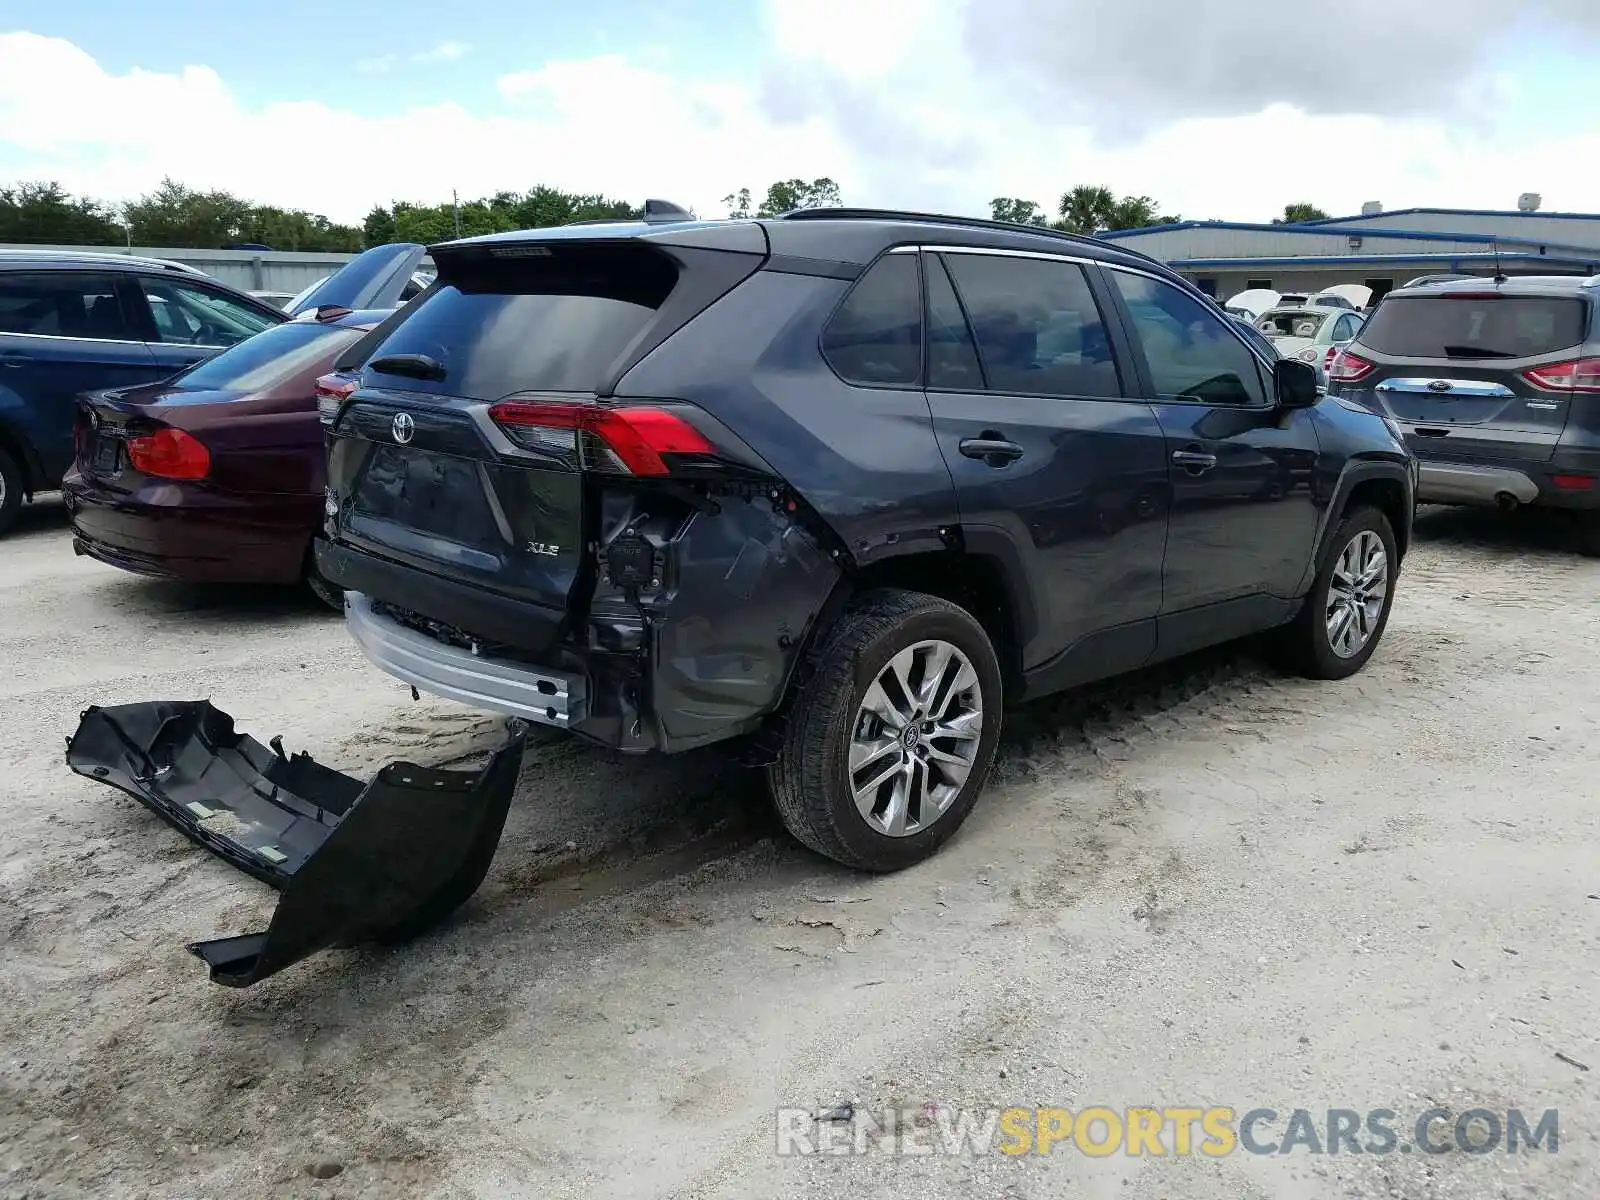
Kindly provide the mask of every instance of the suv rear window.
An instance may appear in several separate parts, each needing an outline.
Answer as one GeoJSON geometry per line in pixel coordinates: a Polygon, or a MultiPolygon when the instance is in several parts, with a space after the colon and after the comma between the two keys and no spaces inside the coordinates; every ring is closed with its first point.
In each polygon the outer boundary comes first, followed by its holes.
{"type": "Polygon", "coordinates": [[[1540,296],[1467,296],[1391,296],[1378,306],[1359,335],[1360,343],[1377,352],[1397,356],[1431,358],[1520,358],[1545,354],[1576,346],[1584,340],[1588,317],[1584,301],[1576,297],[1540,296]]]}
{"type": "Polygon", "coordinates": [[[504,258],[480,248],[441,258],[438,289],[405,309],[406,316],[372,353],[365,372],[400,387],[491,401],[522,391],[590,392],[651,322],[677,283],[677,268],[669,258],[647,245],[611,244],[499,247],[504,258]],[[442,380],[387,375],[370,365],[384,356],[400,354],[426,355],[444,365],[442,380]]]}

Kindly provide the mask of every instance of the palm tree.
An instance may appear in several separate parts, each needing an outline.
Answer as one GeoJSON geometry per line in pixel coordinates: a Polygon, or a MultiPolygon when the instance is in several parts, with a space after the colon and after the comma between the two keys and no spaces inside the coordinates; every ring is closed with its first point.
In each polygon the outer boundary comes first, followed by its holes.
{"type": "Polygon", "coordinates": [[[1117,203],[1116,198],[1108,187],[1089,185],[1079,185],[1062,195],[1059,207],[1060,220],[1057,226],[1067,231],[1088,234],[1092,234],[1107,227],[1117,203]]]}
{"type": "Polygon", "coordinates": [[[1117,200],[1113,205],[1103,228],[1110,230],[1126,230],[1143,228],[1161,222],[1157,215],[1155,202],[1147,196],[1128,196],[1117,200]]]}

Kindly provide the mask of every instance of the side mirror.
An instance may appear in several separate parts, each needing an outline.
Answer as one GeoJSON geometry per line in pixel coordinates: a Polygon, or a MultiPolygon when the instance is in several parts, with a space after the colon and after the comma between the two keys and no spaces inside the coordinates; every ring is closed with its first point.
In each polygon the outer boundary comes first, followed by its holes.
{"type": "Polygon", "coordinates": [[[1277,408],[1285,410],[1303,409],[1315,406],[1320,398],[1317,369],[1310,364],[1294,359],[1285,358],[1277,361],[1273,366],[1273,376],[1277,408]]]}

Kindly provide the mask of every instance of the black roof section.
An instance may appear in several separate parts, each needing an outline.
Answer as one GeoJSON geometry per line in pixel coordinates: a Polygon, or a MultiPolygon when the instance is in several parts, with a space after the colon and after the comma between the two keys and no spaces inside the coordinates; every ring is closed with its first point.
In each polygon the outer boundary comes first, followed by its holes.
{"type": "Polygon", "coordinates": [[[796,210],[761,220],[768,232],[774,254],[862,262],[869,261],[887,245],[930,239],[930,230],[959,231],[961,243],[977,247],[1028,249],[1043,253],[1076,254],[1105,262],[1159,268],[1164,275],[1171,270],[1149,255],[1094,237],[1049,228],[978,218],[899,210],[847,207],[819,207],[796,210]]]}
{"type": "Polygon", "coordinates": [[[553,251],[566,242],[640,240],[667,247],[765,254],[796,269],[849,279],[891,246],[948,241],[975,248],[1008,249],[1070,255],[1154,271],[1189,288],[1193,287],[1154,257],[1103,239],[1042,227],[959,216],[885,209],[833,207],[801,209],[770,217],[747,219],[696,219],[676,205],[652,199],[641,219],[583,221],[561,226],[470,236],[429,247],[441,269],[455,256],[527,257],[532,245],[541,244],[553,251]]]}

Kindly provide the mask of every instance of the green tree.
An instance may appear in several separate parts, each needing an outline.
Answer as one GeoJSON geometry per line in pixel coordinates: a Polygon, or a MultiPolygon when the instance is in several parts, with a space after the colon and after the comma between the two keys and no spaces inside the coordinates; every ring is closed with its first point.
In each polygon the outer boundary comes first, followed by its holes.
{"type": "Polygon", "coordinates": [[[450,240],[459,235],[463,237],[520,229],[557,227],[581,221],[638,218],[643,208],[596,193],[568,193],[541,184],[525,193],[502,191],[488,197],[429,205],[401,201],[372,209],[362,227],[367,246],[396,241],[410,241],[428,244],[450,240]]]}
{"type": "Polygon", "coordinates": [[[772,183],[769,187],[757,215],[762,216],[772,216],[799,209],[822,207],[838,207],[841,202],[839,185],[829,177],[820,177],[808,183],[798,178],[772,183]]]}
{"type": "Polygon", "coordinates": [[[0,243],[83,245],[123,245],[127,234],[117,223],[112,210],[89,199],[72,197],[57,182],[26,182],[0,188],[0,243]]]}
{"type": "Polygon", "coordinates": [[[1147,196],[1118,196],[1106,186],[1080,185],[1062,195],[1059,206],[1060,218],[1053,227],[1070,232],[1091,235],[1108,231],[1133,229],[1178,222],[1181,218],[1160,213],[1155,201],[1147,196]]]}
{"type": "Polygon", "coordinates": [[[998,197],[991,200],[991,219],[1015,224],[1042,227],[1049,225],[1048,214],[1034,201],[1008,197],[998,197]]]}
{"type": "Polygon", "coordinates": [[[746,219],[752,217],[770,217],[799,209],[821,207],[838,207],[841,203],[839,185],[829,177],[820,177],[809,182],[799,178],[778,181],[770,184],[761,202],[753,207],[753,194],[749,188],[743,188],[724,197],[730,219],[746,219]]]}
{"type": "Polygon", "coordinates": [[[362,230],[363,246],[370,247],[388,244],[400,240],[396,237],[394,216],[391,208],[376,204],[364,219],[362,230]]]}
{"type": "Polygon", "coordinates": [[[226,192],[216,191],[202,194],[168,177],[150,194],[124,205],[124,214],[134,243],[154,247],[219,248],[225,244],[244,240],[242,232],[250,206],[247,202],[226,192]]]}
{"type": "Polygon", "coordinates": [[[1285,205],[1283,218],[1274,218],[1273,223],[1298,223],[1315,220],[1327,219],[1328,213],[1307,202],[1294,202],[1285,205]]]}

